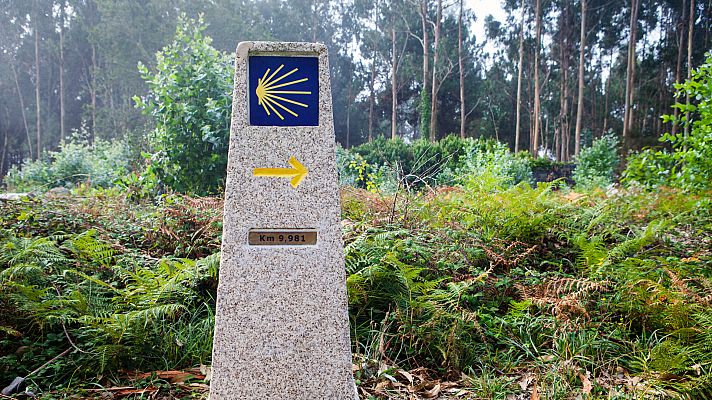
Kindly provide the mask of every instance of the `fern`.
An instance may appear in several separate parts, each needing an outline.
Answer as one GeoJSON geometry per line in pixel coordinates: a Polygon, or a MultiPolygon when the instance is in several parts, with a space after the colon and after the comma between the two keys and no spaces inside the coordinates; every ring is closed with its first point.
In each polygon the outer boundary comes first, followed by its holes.
{"type": "Polygon", "coordinates": [[[218,252],[201,259],[196,262],[196,266],[198,269],[198,274],[201,276],[206,275],[213,279],[218,277],[221,256],[221,252],[218,252]]]}
{"type": "Polygon", "coordinates": [[[34,265],[49,268],[65,264],[70,260],[63,254],[54,241],[48,238],[23,238],[11,237],[6,239],[2,245],[2,250],[0,253],[0,267],[11,267],[19,264],[34,265]]]}
{"type": "Polygon", "coordinates": [[[89,230],[69,238],[63,245],[79,259],[97,263],[101,266],[106,267],[110,265],[116,252],[111,246],[97,239],[95,230],[89,230]]]}

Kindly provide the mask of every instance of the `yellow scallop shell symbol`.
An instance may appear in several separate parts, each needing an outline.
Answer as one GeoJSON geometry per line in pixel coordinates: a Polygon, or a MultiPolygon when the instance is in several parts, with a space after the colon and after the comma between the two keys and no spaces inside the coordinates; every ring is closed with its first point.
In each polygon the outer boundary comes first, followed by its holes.
{"type": "Polygon", "coordinates": [[[283,116],[275,107],[276,106],[296,117],[298,117],[297,113],[288,106],[291,104],[307,108],[308,105],[294,100],[279,96],[279,94],[288,95],[310,95],[312,91],[277,90],[277,89],[307,81],[308,78],[299,79],[284,83],[278,83],[287,77],[298,71],[298,67],[274,79],[275,77],[284,66],[284,63],[270,75],[270,68],[266,70],[262,78],[258,79],[258,84],[256,88],[256,93],[258,100],[258,104],[262,106],[268,116],[271,115],[270,110],[276,114],[281,120],[285,120],[283,116]]]}

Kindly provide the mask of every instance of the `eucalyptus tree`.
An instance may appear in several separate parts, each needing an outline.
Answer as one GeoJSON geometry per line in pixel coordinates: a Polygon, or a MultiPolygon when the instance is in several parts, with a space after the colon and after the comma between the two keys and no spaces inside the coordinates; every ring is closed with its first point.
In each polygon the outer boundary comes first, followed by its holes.
{"type": "Polygon", "coordinates": [[[581,144],[581,135],[583,111],[584,99],[584,78],[585,64],[586,42],[586,29],[587,7],[587,0],[580,0],[580,7],[581,11],[580,22],[579,62],[578,71],[578,82],[577,105],[575,137],[575,155],[578,156],[580,152],[581,144]]]}
{"type": "Polygon", "coordinates": [[[540,85],[541,85],[539,76],[540,66],[540,54],[542,29],[541,0],[536,0],[535,13],[535,33],[534,80],[534,93],[533,130],[531,134],[530,151],[536,158],[538,151],[539,141],[540,135],[540,126],[541,104],[540,85]]]}

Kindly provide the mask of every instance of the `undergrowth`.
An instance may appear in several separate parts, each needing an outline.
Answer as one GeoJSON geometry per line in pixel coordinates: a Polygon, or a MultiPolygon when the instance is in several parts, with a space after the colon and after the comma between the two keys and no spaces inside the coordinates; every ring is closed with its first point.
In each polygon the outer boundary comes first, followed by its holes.
{"type": "MultiPolygon", "coordinates": [[[[507,185],[486,175],[465,185],[387,196],[352,188],[341,190],[349,304],[355,369],[360,386],[379,379],[380,394],[390,386],[393,371],[429,369],[442,377],[460,375],[475,398],[531,397],[533,392],[546,399],[591,398],[712,398],[712,251],[712,202],[709,195],[693,195],[663,188],[653,194],[634,190],[576,193],[556,183],[507,185]]],[[[164,196],[155,204],[131,202],[116,190],[81,192],[70,198],[32,199],[0,205],[0,383],[8,383],[69,348],[71,353],[30,381],[41,394],[70,386],[110,385],[120,381],[126,370],[148,371],[187,368],[210,363],[221,226],[220,199],[164,196]]]]}

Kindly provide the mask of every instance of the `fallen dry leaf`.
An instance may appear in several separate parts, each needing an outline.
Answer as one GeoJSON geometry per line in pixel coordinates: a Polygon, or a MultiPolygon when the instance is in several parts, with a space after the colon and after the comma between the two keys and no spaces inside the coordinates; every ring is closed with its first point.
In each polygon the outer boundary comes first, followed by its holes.
{"type": "Polygon", "coordinates": [[[583,386],[582,391],[583,394],[591,394],[591,392],[593,388],[593,386],[591,382],[587,376],[591,373],[588,371],[586,371],[586,374],[579,374],[583,386]]]}
{"type": "Polygon", "coordinates": [[[423,394],[427,398],[434,398],[438,397],[441,389],[441,385],[442,384],[438,383],[430,390],[423,394]]]}
{"type": "Polygon", "coordinates": [[[145,388],[123,387],[114,387],[99,389],[89,389],[86,391],[93,392],[110,392],[114,398],[118,398],[133,395],[152,394],[158,392],[159,389],[156,387],[150,386],[145,388]]]}
{"type": "Polygon", "coordinates": [[[99,392],[108,391],[108,392],[124,390],[129,389],[134,389],[134,387],[130,386],[125,386],[121,387],[114,387],[95,389],[86,389],[86,391],[91,392],[99,392]]]}
{"type": "Polygon", "coordinates": [[[464,389],[460,388],[451,388],[446,391],[455,397],[461,397],[470,394],[470,392],[464,389]]]}
{"type": "Polygon", "coordinates": [[[519,385],[522,391],[526,391],[528,389],[534,378],[533,375],[529,374],[525,374],[519,382],[519,385]]]}
{"type": "Polygon", "coordinates": [[[192,383],[188,384],[182,384],[176,385],[182,389],[186,390],[203,392],[207,392],[210,390],[210,386],[206,384],[200,383],[192,383]]]}
{"type": "Polygon", "coordinates": [[[149,378],[155,374],[156,377],[162,379],[169,381],[171,383],[181,383],[187,380],[192,379],[205,379],[205,375],[203,375],[194,370],[190,372],[182,371],[171,370],[169,371],[156,371],[152,372],[135,374],[129,377],[133,379],[138,380],[149,378]]]}
{"type": "Polygon", "coordinates": [[[530,400],[540,400],[540,396],[538,390],[538,386],[536,382],[535,381],[532,391],[530,400]]]}
{"type": "Polygon", "coordinates": [[[414,379],[413,375],[408,372],[404,370],[401,369],[397,371],[397,372],[408,380],[408,382],[412,385],[414,381],[414,379]]]}
{"type": "Polygon", "coordinates": [[[378,383],[375,388],[377,391],[381,391],[390,387],[391,386],[391,382],[387,380],[385,380],[378,383]]]}
{"type": "Polygon", "coordinates": [[[583,194],[577,193],[572,191],[568,194],[562,197],[572,202],[574,202],[586,196],[583,194]]]}
{"type": "Polygon", "coordinates": [[[447,381],[448,382],[442,382],[441,385],[441,389],[444,390],[450,390],[453,388],[459,388],[461,385],[459,383],[447,381]]]}
{"type": "Polygon", "coordinates": [[[212,374],[212,370],[211,366],[209,366],[201,364],[198,370],[200,374],[204,375],[204,381],[209,382],[211,379],[212,374]]]}

